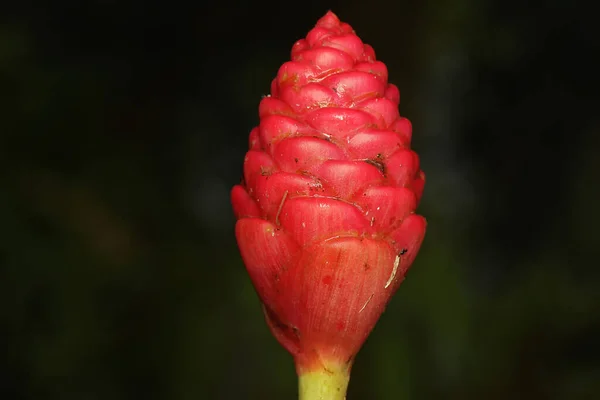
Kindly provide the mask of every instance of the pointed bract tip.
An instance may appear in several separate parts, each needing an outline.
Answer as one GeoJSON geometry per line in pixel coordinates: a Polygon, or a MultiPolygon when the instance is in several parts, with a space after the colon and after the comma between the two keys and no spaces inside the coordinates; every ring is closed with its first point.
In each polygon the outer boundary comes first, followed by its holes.
{"type": "Polygon", "coordinates": [[[329,28],[333,28],[339,26],[341,22],[337,15],[330,10],[324,15],[324,16],[319,19],[316,25],[316,26],[320,27],[329,28]]]}

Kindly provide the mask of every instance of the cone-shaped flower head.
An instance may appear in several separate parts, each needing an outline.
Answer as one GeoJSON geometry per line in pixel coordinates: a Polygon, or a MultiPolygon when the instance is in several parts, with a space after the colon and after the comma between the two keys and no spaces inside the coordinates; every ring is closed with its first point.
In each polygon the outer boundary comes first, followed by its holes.
{"type": "Polygon", "coordinates": [[[425,179],[416,153],[411,150],[411,123],[398,112],[399,92],[396,86],[389,84],[387,67],[376,58],[372,47],[363,43],[350,26],[329,11],[305,37],[293,46],[290,62],[283,64],[271,85],[271,95],[262,99],[259,108],[260,124],[250,132],[249,150],[245,158],[243,183],[234,187],[231,196],[237,218],[236,235],[243,260],[264,307],[267,322],[278,341],[294,356],[299,374],[319,369],[334,369],[344,365],[348,368],[402,280],[418,252],[425,233],[426,221],[414,212],[423,191],[425,179]]]}

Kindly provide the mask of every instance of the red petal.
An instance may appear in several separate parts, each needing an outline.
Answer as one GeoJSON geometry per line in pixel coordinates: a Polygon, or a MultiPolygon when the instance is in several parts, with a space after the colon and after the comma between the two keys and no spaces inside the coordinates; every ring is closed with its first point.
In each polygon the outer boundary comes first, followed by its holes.
{"type": "Polygon", "coordinates": [[[256,188],[256,199],[260,207],[266,214],[268,219],[274,221],[284,196],[288,199],[300,196],[308,196],[316,194],[325,195],[327,194],[320,182],[310,177],[291,173],[280,172],[269,176],[262,176],[257,179],[256,188]]]}
{"type": "Polygon", "coordinates": [[[403,146],[405,142],[403,142],[401,137],[397,134],[386,130],[368,129],[360,132],[351,138],[348,144],[348,150],[358,159],[384,159],[388,157],[394,152],[403,146]]]}
{"type": "Polygon", "coordinates": [[[352,56],[354,60],[360,59],[363,54],[364,50],[364,45],[362,41],[359,37],[351,33],[339,35],[334,36],[330,36],[322,40],[321,42],[323,46],[335,48],[343,51],[352,56]]]}
{"type": "Polygon", "coordinates": [[[279,97],[279,90],[278,83],[278,79],[277,77],[272,80],[270,88],[272,97],[279,97]]]}
{"type": "Polygon", "coordinates": [[[412,186],[417,198],[417,203],[420,202],[423,192],[426,178],[424,172],[420,170],[418,177],[413,182],[412,186]]]}
{"type": "Polygon", "coordinates": [[[265,174],[271,174],[275,168],[273,161],[269,155],[261,151],[251,150],[246,153],[244,164],[244,179],[250,195],[253,195],[256,185],[256,177],[265,174]]]}
{"type": "Polygon", "coordinates": [[[379,169],[374,166],[362,161],[328,161],[324,163],[314,172],[316,176],[320,177],[324,186],[330,188],[342,199],[349,200],[357,190],[370,185],[377,185],[383,183],[383,175],[379,169]]]}
{"type": "Polygon", "coordinates": [[[246,218],[238,221],[236,225],[236,236],[241,255],[254,286],[258,294],[263,302],[272,306],[278,290],[281,277],[297,255],[299,249],[297,244],[284,232],[278,229],[270,222],[254,218],[246,218]]]}
{"type": "Polygon", "coordinates": [[[317,21],[316,26],[317,28],[321,28],[320,27],[335,31],[339,29],[340,27],[341,22],[337,16],[337,15],[332,12],[333,11],[328,11],[326,14],[317,21]]]}
{"type": "Polygon", "coordinates": [[[281,115],[272,115],[261,119],[260,126],[260,136],[263,148],[268,149],[272,144],[281,140],[284,138],[298,134],[304,134],[310,132],[310,128],[303,123],[293,118],[281,115]]]}
{"type": "Polygon", "coordinates": [[[376,61],[376,55],[374,50],[372,46],[365,44],[364,46],[364,50],[363,55],[360,59],[360,60],[370,62],[372,62],[376,61]]]}
{"type": "Polygon", "coordinates": [[[292,48],[291,55],[292,60],[296,61],[297,60],[297,56],[308,50],[310,46],[308,42],[304,39],[301,39],[296,42],[292,48]]]}
{"type": "Polygon", "coordinates": [[[261,150],[261,145],[259,135],[259,128],[255,126],[250,133],[249,138],[249,148],[252,150],[261,150]]]}
{"type": "Polygon", "coordinates": [[[318,70],[317,75],[320,76],[329,72],[336,71],[336,72],[350,70],[353,66],[353,60],[348,54],[338,50],[330,48],[317,48],[304,51],[301,56],[301,59],[309,62],[318,70]]]}
{"type": "Polygon", "coordinates": [[[367,72],[355,71],[347,71],[332,75],[322,81],[321,84],[333,89],[340,97],[345,98],[344,96],[349,97],[349,100],[361,99],[365,99],[369,97],[381,97],[385,92],[385,86],[376,75],[367,72]]]}
{"type": "Polygon", "coordinates": [[[387,83],[388,75],[388,70],[385,64],[379,61],[373,62],[362,62],[355,65],[354,70],[368,72],[375,75],[385,84],[387,83]]]}
{"type": "Polygon", "coordinates": [[[412,136],[412,124],[407,118],[401,117],[394,121],[394,123],[389,128],[396,132],[403,138],[403,143],[410,144],[412,136]]]}
{"type": "Polygon", "coordinates": [[[364,128],[369,125],[373,125],[377,122],[370,113],[355,109],[331,107],[315,110],[306,115],[305,121],[316,130],[327,135],[329,135],[341,141],[352,135],[357,131],[364,128]]]}
{"type": "Polygon", "coordinates": [[[416,153],[407,149],[401,149],[388,158],[386,162],[386,172],[391,182],[400,187],[411,185],[419,169],[419,159],[416,153]]]}
{"type": "Polygon", "coordinates": [[[399,90],[396,85],[392,84],[389,84],[386,89],[384,97],[392,101],[397,107],[400,101],[400,94],[399,90]]]}
{"type": "Polygon", "coordinates": [[[291,107],[281,100],[270,96],[269,96],[262,99],[259,105],[259,116],[261,120],[267,116],[272,115],[281,115],[292,116],[293,114],[291,107]]]}
{"type": "Polygon", "coordinates": [[[405,219],[399,228],[394,231],[390,236],[393,241],[394,247],[400,256],[401,257],[399,268],[404,275],[412,264],[419,250],[425,235],[426,227],[426,219],[419,215],[413,214],[405,219]]]}
{"type": "Polygon", "coordinates": [[[322,163],[327,160],[343,159],[345,157],[341,149],[334,144],[323,139],[308,137],[297,137],[283,140],[277,144],[272,151],[274,160],[283,171],[288,172],[309,171],[316,168],[322,163]]]}
{"type": "Polygon", "coordinates": [[[232,188],[231,194],[231,201],[234,211],[236,218],[260,217],[261,213],[256,203],[247,192],[241,185],[237,185],[232,188]]]}
{"type": "Polygon", "coordinates": [[[267,325],[275,338],[285,349],[295,357],[301,353],[301,346],[298,328],[292,324],[284,322],[280,316],[281,315],[285,316],[287,313],[277,312],[270,308],[268,304],[263,303],[263,311],[267,325]]]}
{"type": "Polygon", "coordinates": [[[313,79],[316,74],[315,69],[310,64],[301,62],[292,61],[288,61],[281,66],[277,74],[279,86],[281,90],[293,87],[297,88],[305,85],[313,79]]]}
{"type": "Polygon", "coordinates": [[[394,291],[392,285],[386,286],[387,282],[393,274],[395,255],[394,249],[386,242],[367,239],[351,238],[337,238],[325,243],[316,244],[305,249],[294,268],[284,276],[282,282],[286,295],[281,297],[280,301],[283,306],[279,315],[280,319],[296,329],[298,334],[300,351],[297,357],[302,364],[312,362],[311,357],[320,356],[325,362],[329,360],[341,360],[345,362],[356,354],[374,326],[394,291]]]}
{"type": "Polygon", "coordinates": [[[359,236],[369,231],[369,224],[362,214],[355,206],[342,201],[330,198],[293,198],[284,202],[279,218],[281,226],[284,230],[291,233],[296,241],[302,246],[317,240],[325,240],[337,236],[359,236]]]}
{"type": "Polygon", "coordinates": [[[321,27],[317,26],[308,33],[306,37],[306,40],[311,47],[317,45],[324,39],[334,34],[329,28],[321,27]]]}
{"type": "Polygon", "coordinates": [[[378,98],[376,99],[370,99],[360,103],[359,108],[370,113],[374,116],[381,121],[378,126],[381,128],[385,128],[389,126],[399,117],[398,108],[397,104],[385,98],[378,98]]]}
{"type": "Polygon", "coordinates": [[[316,83],[309,83],[299,89],[292,86],[280,87],[280,98],[288,103],[296,113],[304,113],[310,110],[328,106],[333,106],[338,105],[338,98],[333,90],[316,83]]]}
{"type": "Polygon", "coordinates": [[[371,187],[356,196],[356,202],[361,205],[365,212],[365,216],[371,223],[375,232],[382,233],[388,233],[399,225],[403,219],[415,210],[417,203],[415,195],[410,189],[406,188],[382,187],[371,187]]]}

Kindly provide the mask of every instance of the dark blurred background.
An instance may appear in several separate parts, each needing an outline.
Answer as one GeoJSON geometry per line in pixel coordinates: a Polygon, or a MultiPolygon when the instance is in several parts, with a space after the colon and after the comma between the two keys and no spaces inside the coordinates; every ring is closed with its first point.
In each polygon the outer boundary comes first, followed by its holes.
{"type": "Polygon", "coordinates": [[[239,181],[249,130],[258,123],[257,106],[294,42],[305,35],[329,8],[347,21],[389,67],[390,81],[398,85],[402,95],[400,111],[414,122],[413,146],[421,156],[428,179],[420,212],[429,219],[428,235],[411,272],[356,360],[348,399],[600,399],[600,209],[600,120],[597,15],[577,1],[513,1],[442,0],[294,2],[58,1],[7,2],[0,6],[0,381],[0,399],[296,399],[296,377],[291,359],[270,335],[235,244],[228,190],[239,181]]]}

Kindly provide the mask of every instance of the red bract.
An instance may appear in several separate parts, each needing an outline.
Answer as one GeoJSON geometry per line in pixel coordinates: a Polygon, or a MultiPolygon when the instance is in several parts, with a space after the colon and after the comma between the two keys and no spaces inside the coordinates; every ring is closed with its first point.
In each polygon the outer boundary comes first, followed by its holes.
{"type": "Polygon", "coordinates": [[[410,149],[412,123],[398,114],[399,92],[396,86],[389,84],[386,66],[376,59],[373,49],[356,36],[351,27],[329,11],[306,36],[292,47],[292,60],[282,65],[271,86],[271,95],[264,98],[259,105],[260,125],[250,133],[250,149],[245,157],[243,183],[234,187],[231,196],[237,218],[236,235],[243,260],[264,307],[267,321],[276,339],[294,356],[299,374],[321,368],[334,369],[342,365],[349,366],[404,277],[417,254],[425,233],[426,221],[414,212],[423,191],[425,178],[416,153],[410,149]]]}

